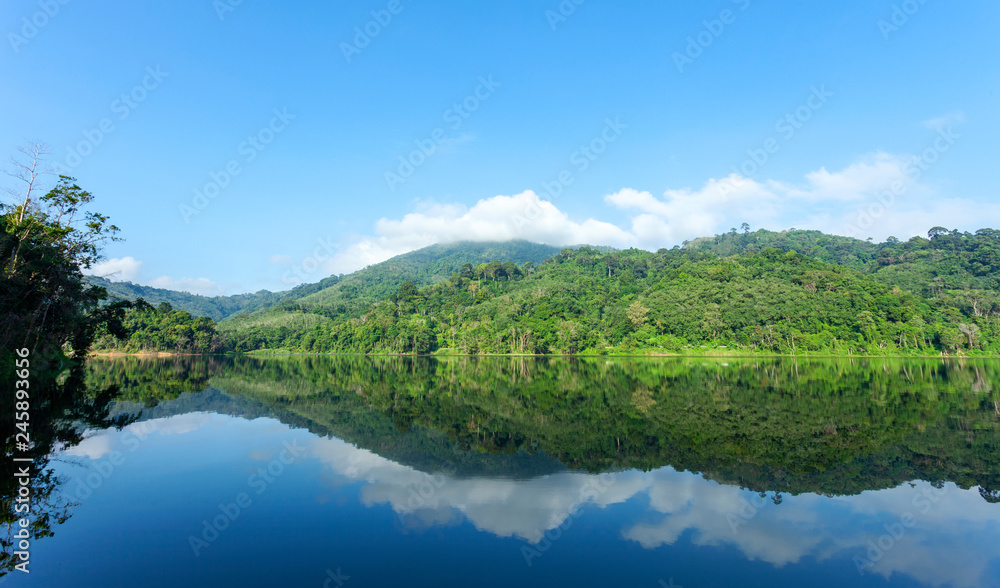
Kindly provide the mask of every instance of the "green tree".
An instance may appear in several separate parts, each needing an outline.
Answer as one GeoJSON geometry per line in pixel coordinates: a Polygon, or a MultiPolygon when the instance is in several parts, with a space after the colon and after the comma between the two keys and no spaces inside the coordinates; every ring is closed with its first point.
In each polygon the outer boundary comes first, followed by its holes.
{"type": "Polygon", "coordinates": [[[628,318],[637,330],[645,324],[649,309],[638,301],[634,301],[628,308],[627,313],[628,318]]]}
{"type": "Polygon", "coordinates": [[[412,281],[406,281],[399,287],[398,294],[398,299],[401,301],[406,301],[418,295],[418,291],[415,285],[412,281]]]}
{"type": "Polygon", "coordinates": [[[81,270],[90,268],[101,258],[100,249],[104,242],[117,239],[118,228],[110,223],[107,216],[86,209],[95,197],[75,184],[75,178],[60,175],[55,186],[38,198],[44,178],[45,146],[37,143],[22,150],[23,159],[12,159],[13,169],[10,174],[24,185],[18,198],[13,188],[6,191],[11,200],[0,205],[0,273],[4,277],[0,289],[0,311],[4,319],[0,328],[0,350],[26,346],[33,350],[33,357],[55,359],[60,356],[63,345],[69,345],[73,354],[79,356],[86,352],[98,328],[105,327],[113,334],[122,335],[121,323],[125,310],[134,304],[121,301],[107,306],[99,306],[108,294],[104,288],[85,285],[81,270]]]}

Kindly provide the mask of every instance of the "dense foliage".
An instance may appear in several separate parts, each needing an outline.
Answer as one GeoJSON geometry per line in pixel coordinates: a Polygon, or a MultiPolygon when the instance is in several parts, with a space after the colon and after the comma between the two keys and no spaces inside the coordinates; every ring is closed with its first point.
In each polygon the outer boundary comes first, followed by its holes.
{"type": "Polygon", "coordinates": [[[84,284],[81,268],[88,268],[99,259],[101,243],[114,238],[118,230],[104,215],[86,210],[94,197],[76,185],[73,178],[60,176],[58,183],[44,195],[36,198],[37,182],[28,183],[21,202],[0,205],[0,324],[0,357],[6,359],[14,348],[29,348],[36,366],[58,363],[66,346],[72,354],[81,355],[87,351],[99,327],[115,335],[122,335],[121,322],[124,312],[133,304],[126,302],[101,305],[107,294],[104,288],[84,284]]]}
{"type": "Polygon", "coordinates": [[[76,184],[74,178],[62,176],[48,192],[43,193],[45,146],[36,143],[20,150],[24,159],[12,158],[7,173],[24,184],[17,189],[3,189],[11,198],[0,205],[0,362],[4,363],[0,373],[0,423],[5,459],[27,459],[18,463],[19,468],[29,467],[32,474],[26,488],[9,472],[0,483],[0,577],[16,567],[14,523],[25,516],[14,500],[27,488],[31,500],[30,535],[32,540],[52,535],[51,527],[65,520],[69,504],[57,494],[58,481],[47,468],[53,449],[82,441],[82,431],[73,420],[96,426],[112,426],[120,422],[108,417],[108,402],[117,390],[106,390],[86,398],[82,394],[82,359],[98,331],[124,337],[123,319],[127,309],[136,306],[128,301],[102,305],[107,291],[84,283],[81,268],[89,268],[100,258],[101,243],[114,238],[118,230],[105,215],[86,210],[95,197],[76,184]]]}
{"type": "Polygon", "coordinates": [[[127,339],[119,339],[104,329],[91,348],[98,351],[109,350],[136,353],[162,351],[181,353],[208,353],[222,350],[221,340],[217,334],[215,322],[207,317],[193,317],[186,311],[174,310],[169,303],[161,303],[156,309],[144,303],[126,314],[122,322],[123,327],[129,334],[127,339]]]}
{"type": "Polygon", "coordinates": [[[927,298],[937,305],[962,309],[968,316],[983,317],[1000,315],[1000,230],[982,229],[972,233],[935,227],[928,232],[928,238],[914,237],[904,242],[892,237],[879,244],[826,234],[816,231],[795,231],[773,232],[762,230],[737,234],[735,230],[713,238],[699,239],[687,245],[690,249],[722,256],[755,253],[767,247],[796,252],[824,261],[857,270],[881,282],[927,298]]]}
{"type": "Polygon", "coordinates": [[[460,242],[434,245],[395,257],[345,276],[331,276],[318,283],[302,285],[285,294],[279,304],[245,316],[232,317],[227,326],[249,332],[268,331],[273,329],[302,330],[312,326],[323,316],[346,315],[357,315],[369,306],[395,294],[404,283],[410,282],[418,286],[427,286],[443,281],[464,266],[492,261],[537,264],[559,252],[558,248],[522,241],[495,243],[460,242]]]}
{"type": "Polygon", "coordinates": [[[965,236],[933,231],[932,239],[879,245],[811,232],[731,234],[706,242],[654,253],[636,250],[609,252],[587,247],[564,250],[537,266],[495,261],[465,266],[445,280],[422,287],[407,281],[379,300],[359,299],[352,304],[301,303],[284,305],[281,312],[220,323],[226,347],[237,351],[270,350],[355,353],[607,353],[644,351],[695,352],[721,349],[773,353],[892,354],[1000,354],[1000,300],[991,284],[999,274],[990,254],[1000,242],[996,232],[985,230],[965,236]],[[928,288],[917,288],[928,271],[935,273],[928,288]],[[800,245],[815,258],[789,249],[800,245]],[[759,243],[783,245],[788,251],[759,243]]]}

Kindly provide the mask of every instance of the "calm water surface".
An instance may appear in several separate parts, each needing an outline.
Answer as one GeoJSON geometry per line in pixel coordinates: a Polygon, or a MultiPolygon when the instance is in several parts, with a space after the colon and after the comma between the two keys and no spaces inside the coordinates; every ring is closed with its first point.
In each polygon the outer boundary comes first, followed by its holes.
{"type": "Polygon", "coordinates": [[[11,572],[0,579],[10,586],[437,586],[685,586],[1000,586],[1000,362],[921,360],[639,360],[296,358],[207,358],[94,360],[88,366],[84,387],[63,392],[46,423],[49,452],[36,463],[54,475],[37,481],[53,535],[33,541],[30,574],[11,572]]]}

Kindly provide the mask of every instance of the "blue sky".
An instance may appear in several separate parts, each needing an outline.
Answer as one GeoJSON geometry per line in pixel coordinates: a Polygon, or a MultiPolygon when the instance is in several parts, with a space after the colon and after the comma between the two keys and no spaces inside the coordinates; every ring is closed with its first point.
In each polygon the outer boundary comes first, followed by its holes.
{"type": "Polygon", "coordinates": [[[813,228],[865,238],[910,237],[938,224],[967,231],[1000,224],[994,169],[998,153],[1000,65],[1000,4],[983,0],[949,3],[937,0],[762,3],[758,0],[608,3],[591,0],[442,3],[409,0],[299,3],[213,1],[100,5],[70,0],[13,0],[0,7],[4,45],[0,50],[0,107],[5,113],[0,140],[4,155],[33,138],[51,146],[51,160],[97,196],[96,209],[110,215],[126,240],[107,247],[109,261],[95,270],[133,281],[209,294],[281,289],[360,267],[439,240],[521,238],[558,244],[592,243],[658,249],[748,223],[754,228],[813,228]]]}

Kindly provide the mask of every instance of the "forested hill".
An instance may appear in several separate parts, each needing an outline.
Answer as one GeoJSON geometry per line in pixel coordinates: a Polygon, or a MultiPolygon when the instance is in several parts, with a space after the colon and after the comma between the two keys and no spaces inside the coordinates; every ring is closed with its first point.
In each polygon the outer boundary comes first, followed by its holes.
{"type": "MultiPolygon", "coordinates": [[[[934,229],[929,237],[878,244],[806,231],[732,233],[653,253],[639,250],[616,251],[586,247],[565,249],[543,261],[513,262],[510,257],[546,256],[552,248],[528,244],[454,244],[414,252],[338,279],[332,286],[248,315],[236,316],[219,324],[213,350],[372,353],[614,353],[638,351],[696,353],[718,350],[775,353],[1000,355],[1000,296],[997,289],[999,232],[986,229],[970,234],[934,229]]],[[[173,324],[148,316],[132,325],[173,324]]],[[[148,335],[144,341],[166,340],[148,335]]]]}
{"type": "Polygon", "coordinates": [[[875,257],[879,246],[867,241],[825,233],[813,230],[790,230],[775,232],[762,229],[752,232],[745,223],[743,231],[739,232],[734,228],[730,232],[712,237],[703,237],[684,243],[684,249],[716,255],[720,257],[756,253],[767,247],[777,248],[783,251],[795,251],[803,255],[828,263],[845,266],[862,272],[875,257]]]}
{"type": "Polygon", "coordinates": [[[286,299],[286,303],[307,306],[339,307],[378,301],[394,294],[404,282],[410,281],[419,286],[430,285],[444,280],[467,264],[474,266],[491,261],[508,262],[520,265],[529,262],[536,266],[559,252],[560,248],[518,240],[507,242],[458,242],[434,245],[400,255],[345,276],[335,284],[307,295],[286,299]]]}
{"type": "Polygon", "coordinates": [[[234,317],[219,328],[230,330],[311,329],[323,316],[344,315],[355,315],[372,305],[395,294],[403,283],[409,282],[418,286],[427,286],[445,280],[466,265],[472,266],[491,261],[520,265],[524,264],[537,265],[559,252],[559,248],[525,241],[504,242],[459,242],[435,245],[397,256],[347,275],[329,278],[317,284],[299,286],[274,306],[243,316],[234,317]]]}
{"type": "Polygon", "coordinates": [[[443,350],[465,353],[558,353],[651,350],[675,351],[732,348],[763,352],[896,353],[1000,353],[1000,303],[994,290],[979,287],[997,278],[997,265],[981,265],[994,233],[984,232],[964,238],[935,233],[931,239],[880,245],[831,237],[834,247],[802,248],[842,260],[843,266],[766,245],[770,242],[800,245],[824,238],[814,233],[747,233],[720,237],[713,246],[741,247],[747,253],[706,251],[708,243],[654,253],[636,250],[607,253],[587,247],[564,251],[537,267],[493,263],[467,267],[444,281],[424,287],[406,283],[382,299],[353,308],[328,306],[322,303],[285,308],[285,315],[272,322],[227,321],[220,326],[226,346],[237,350],[276,349],[330,352],[424,353],[443,350]],[[948,276],[957,281],[929,282],[970,288],[920,288],[919,272],[948,276]]]}
{"type": "MultiPolygon", "coordinates": [[[[892,237],[878,244],[851,238],[825,234],[818,231],[795,230],[774,232],[764,230],[739,232],[735,229],[726,234],[696,240],[686,244],[684,248],[723,257],[736,254],[756,253],[767,247],[796,252],[826,262],[849,267],[871,276],[883,283],[898,286],[907,291],[933,298],[950,294],[958,295],[965,290],[1000,291],[1000,230],[982,229],[972,233],[935,227],[928,232],[928,238],[916,236],[904,242],[892,237]]],[[[952,305],[964,303],[957,299],[952,305]]]]}

